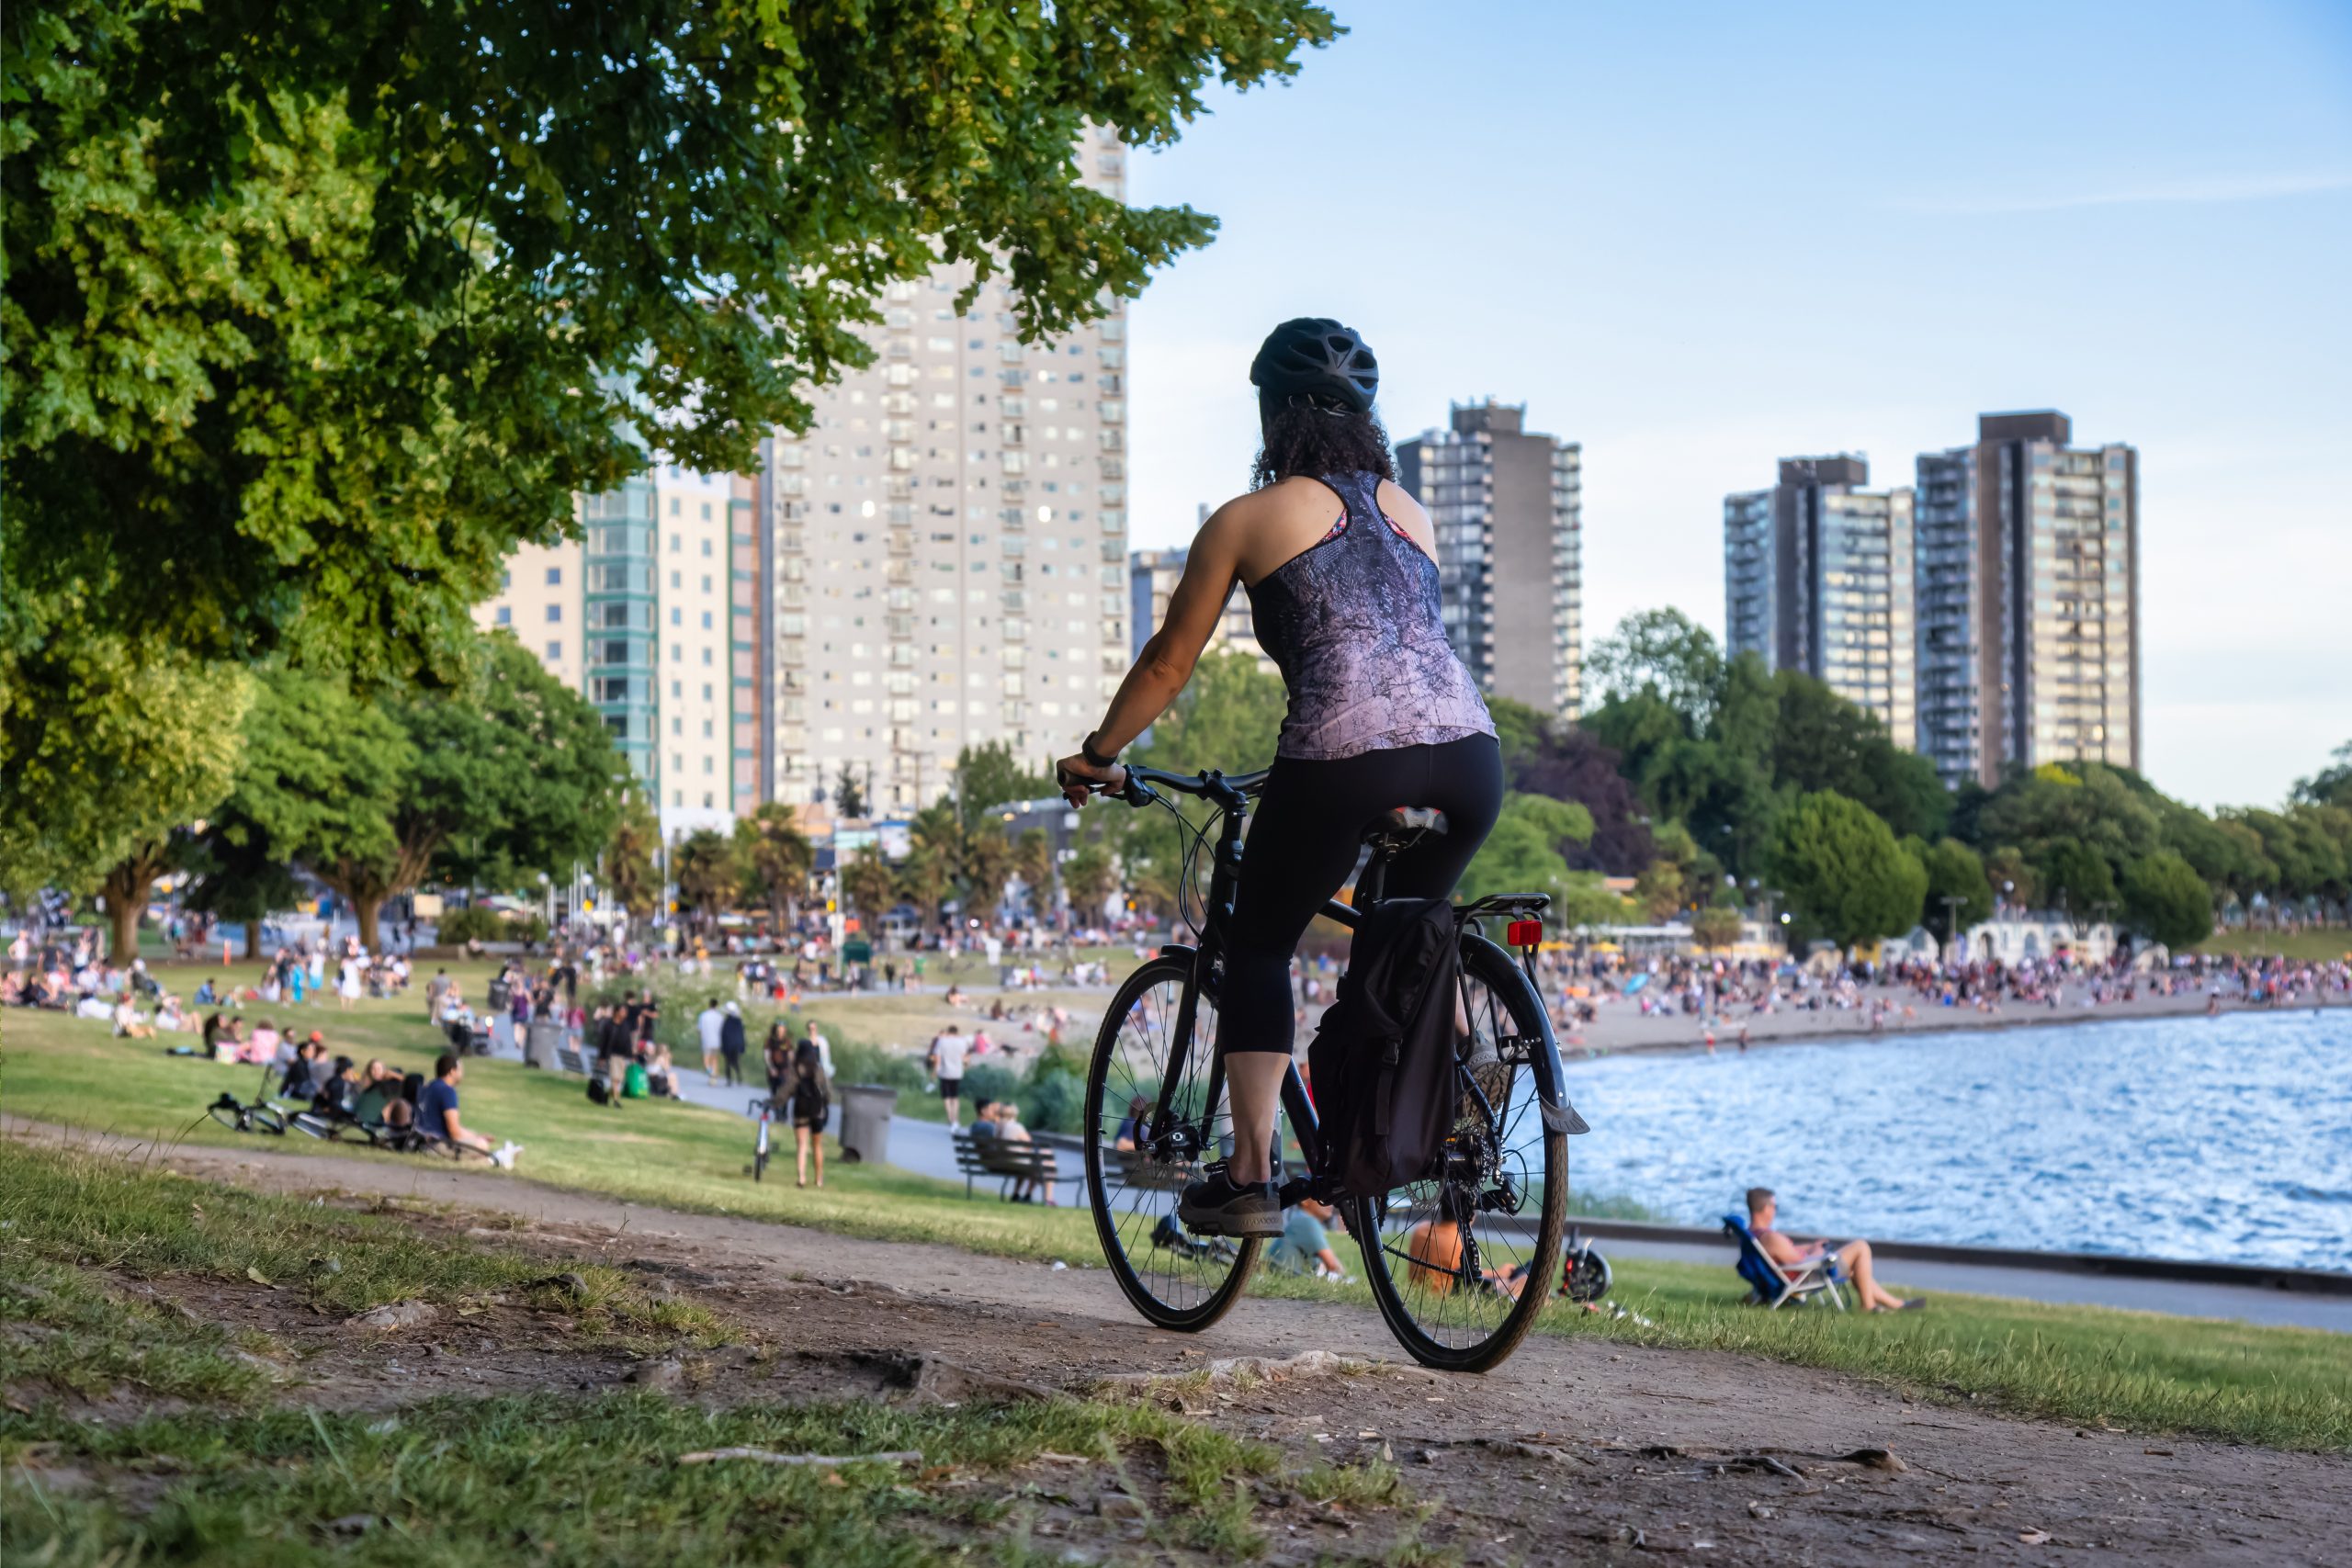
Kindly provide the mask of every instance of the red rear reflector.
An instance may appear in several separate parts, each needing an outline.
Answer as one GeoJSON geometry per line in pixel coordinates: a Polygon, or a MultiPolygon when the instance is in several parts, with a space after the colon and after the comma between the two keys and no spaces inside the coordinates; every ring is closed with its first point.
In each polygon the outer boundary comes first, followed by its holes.
{"type": "Polygon", "coordinates": [[[1507,930],[1507,944],[1513,947],[1532,947],[1540,945],[1543,939],[1543,923],[1538,920],[1518,920],[1510,923],[1507,930]]]}

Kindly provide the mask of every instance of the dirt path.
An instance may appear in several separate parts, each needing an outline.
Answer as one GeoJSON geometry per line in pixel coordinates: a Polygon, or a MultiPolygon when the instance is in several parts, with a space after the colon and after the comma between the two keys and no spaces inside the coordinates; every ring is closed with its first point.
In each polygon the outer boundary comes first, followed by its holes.
{"type": "Polygon", "coordinates": [[[1419,1496],[1438,1505],[1424,1535],[1474,1562],[1632,1561],[1662,1552],[1699,1552],[1724,1562],[1864,1562],[1894,1553],[1983,1553],[1996,1561],[2080,1560],[2095,1549],[2164,1563],[2340,1562],[2343,1522],[2352,1517],[2352,1463],[2335,1459],[2036,1424],[1906,1401],[1828,1373],[1726,1356],[1533,1338],[1499,1374],[1441,1378],[1405,1363],[1373,1313],[1316,1303],[1245,1299],[1218,1328],[1199,1338],[1154,1333],[1132,1316],[1107,1273],[1074,1258],[1067,1270],[928,1247],[865,1241],[752,1221],[647,1208],[492,1174],[179,1147],[165,1162],[185,1174],[280,1191],[332,1189],[455,1204],[526,1222],[510,1239],[552,1257],[586,1254],[668,1274],[718,1308],[798,1349],[922,1349],[989,1375],[1069,1388],[1117,1374],[1197,1372],[1222,1357],[1290,1358],[1318,1350],[1378,1359],[1374,1371],[1182,1385],[1163,1396],[1234,1430],[1338,1461],[1388,1452],[1419,1496]],[[1891,1451],[1899,1471],[1844,1459],[1863,1449],[1891,1451]]]}

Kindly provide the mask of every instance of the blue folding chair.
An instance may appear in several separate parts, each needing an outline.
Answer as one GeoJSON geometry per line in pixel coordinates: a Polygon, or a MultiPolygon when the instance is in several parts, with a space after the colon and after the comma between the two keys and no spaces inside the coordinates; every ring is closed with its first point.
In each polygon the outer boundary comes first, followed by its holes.
{"type": "Polygon", "coordinates": [[[1847,1309],[1840,1288],[1845,1279],[1834,1255],[1826,1254],[1804,1265],[1783,1266],[1774,1261],[1764,1250],[1743,1215],[1724,1215],[1724,1229],[1739,1248],[1736,1271],[1751,1288],[1750,1301],[1775,1309],[1791,1301],[1807,1301],[1824,1294],[1840,1311],[1847,1309]]]}

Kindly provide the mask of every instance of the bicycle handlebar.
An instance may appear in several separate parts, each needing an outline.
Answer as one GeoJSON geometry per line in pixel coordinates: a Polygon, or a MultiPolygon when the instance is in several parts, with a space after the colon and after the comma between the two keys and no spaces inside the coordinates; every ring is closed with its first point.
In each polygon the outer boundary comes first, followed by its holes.
{"type": "Polygon", "coordinates": [[[1230,805],[1229,796],[1236,799],[1251,797],[1260,793],[1270,776],[1271,769],[1229,775],[1215,771],[1182,773],[1131,764],[1117,768],[1118,782],[1090,779],[1060,770],[1056,784],[1065,790],[1076,786],[1140,808],[1156,799],[1153,786],[1230,805]]]}

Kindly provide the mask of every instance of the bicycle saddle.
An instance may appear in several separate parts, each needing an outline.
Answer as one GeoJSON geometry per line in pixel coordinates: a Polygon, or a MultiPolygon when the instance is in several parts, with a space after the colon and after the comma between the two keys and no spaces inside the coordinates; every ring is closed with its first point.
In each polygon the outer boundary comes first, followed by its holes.
{"type": "Polygon", "coordinates": [[[1367,842],[1403,841],[1425,833],[1442,836],[1449,830],[1445,812],[1435,808],[1396,807],[1390,810],[1365,831],[1364,838],[1367,842]]]}

